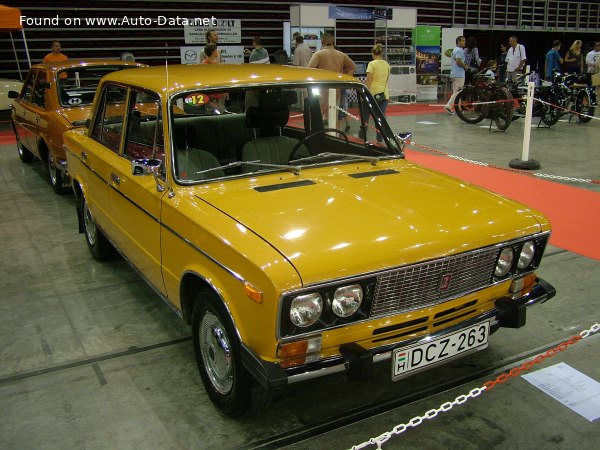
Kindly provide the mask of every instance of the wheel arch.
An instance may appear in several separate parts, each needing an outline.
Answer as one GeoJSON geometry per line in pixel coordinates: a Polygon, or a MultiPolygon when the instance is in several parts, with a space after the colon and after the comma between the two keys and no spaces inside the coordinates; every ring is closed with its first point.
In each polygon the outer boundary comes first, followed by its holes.
{"type": "Polygon", "coordinates": [[[186,272],[183,276],[180,283],[180,304],[182,316],[185,322],[190,326],[192,322],[192,313],[198,292],[205,290],[210,291],[215,297],[228,317],[239,338],[239,333],[232,316],[231,312],[222,296],[216,287],[199,274],[195,272],[186,272]]]}

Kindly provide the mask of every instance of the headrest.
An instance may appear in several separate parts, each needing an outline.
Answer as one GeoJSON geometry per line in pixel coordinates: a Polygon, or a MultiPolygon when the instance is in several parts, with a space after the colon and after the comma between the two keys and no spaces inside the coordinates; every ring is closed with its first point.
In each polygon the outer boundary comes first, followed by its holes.
{"type": "Polygon", "coordinates": [[[285,91],[279,90],[273,91],[261,91],[259,98],[259,106],[268,108],[282,106],[290,106],[298,101],[297,92],[290,90],[285,91]]]}
{"type": "Polygon", "coordinates": [[[247,128],[253,128],[264,129],[276,127],[283,127],[287,124],[289,117],[289,110],[287,106],[280,106],[278,107],[249,107],[246,114],[245,124],[247,128]]]}

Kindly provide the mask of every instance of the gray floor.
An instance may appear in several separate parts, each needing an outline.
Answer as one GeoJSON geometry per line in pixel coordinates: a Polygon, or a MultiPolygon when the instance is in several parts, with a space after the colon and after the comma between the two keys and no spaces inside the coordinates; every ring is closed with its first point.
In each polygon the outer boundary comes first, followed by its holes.
{"type": "MultiPolygon", "coordinates": [[[[556,286],[559,294],[549,302],[530,310],[527,326],[517,330],[502,329],[491,338],[490,348],[402,382],[391,383],[388,367],[378,366],[373,380],[361,383],[348,381],[343,374],[292,386],[261,416],[240,421],[229,420],[214,411],[202,387],[196,369],[187,326],[170,311],[122,259],[101,263],[94,261],[77,229],[74,198],[52,194],[42,163],[21,164],[13,144],[0,146],[0,184],[5,194],[0,198],[2,247],[0,321],[0,439],[1,449],[138,449],[247,448],[340,449],[359,444],[477,387],[554,343],[559,342],[599,322],[600,262],[551,246],[538,273],[556,286]]],[[[589,422],[518,377],[453,410],[389,440],[383,449],[540,449],[596,449],[600,438],[600,424],[589,422]]],[[[413,130],[415,142],[464,158],[506,167],[510,160],[521,157],[523,120],[514,122],[506,133],[489,133],[487,126],[469,125],[436,109],[425,115],[390,117],[394,130],[413,130]]],[[[549,129],[531,129],[531,157],[543,164],[539,172],[574,180],[556,181],[599,192],[600,185],[578,180],[600,179],[600,123],[593,121],[586,125],[562,122],[549,129]]],[[[536,368],[563,362],[600,381],[600,334],[578,343],[536,368]]]]}

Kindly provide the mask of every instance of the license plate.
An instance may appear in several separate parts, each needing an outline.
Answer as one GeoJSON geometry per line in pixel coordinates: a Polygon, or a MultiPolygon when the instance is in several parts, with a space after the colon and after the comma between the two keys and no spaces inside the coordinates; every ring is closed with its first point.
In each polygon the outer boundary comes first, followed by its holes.
{"type": "Polygon", "coordinates": [[[392,357],[392,380],[397,380],[445,360],[470,351],[487,347],[489,332],[489,322],[484,322],[428,342],[409,347],[394,349],[392,357]]]}

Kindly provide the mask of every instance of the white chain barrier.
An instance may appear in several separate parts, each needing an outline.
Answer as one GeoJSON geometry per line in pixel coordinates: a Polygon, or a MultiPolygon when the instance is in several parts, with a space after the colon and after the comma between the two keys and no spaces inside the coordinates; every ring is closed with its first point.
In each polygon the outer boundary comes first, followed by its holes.
{"type": "Polygon", "coordinates": [[[422,416],[417,416],[405,423],[398,424],[390,431],[385,432],[378,436],[362,443],[351,447],[352,450],[359,450],[374,445],[380,450],[382,449],[382,445],[395,435],[400,435],[410,428],[414,428],[420,425],[426,420],[430,420],[436,417],[440,414],[450,411],[453,407],[461,405],[465,403],[469,400],[477,397],[487,390],[491,389],[498,384],[504,383],[512,377],[518,376],[524,371],[528,370],[535,365],[540,363],[547,358],[555,356],[560,351],[564,351],[567,347],[600,331],[600,323],[596,323],[588,329],[581,332],[575,336],[531,360],[524,363],[519,367],[515,367],[508,372],[501,375],[494,381],[484,383],[482,387],[472,389],[468,394],[460,395],[452,402],[445,402],[438,408],[430,409],[422,416]]]}

